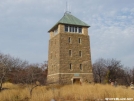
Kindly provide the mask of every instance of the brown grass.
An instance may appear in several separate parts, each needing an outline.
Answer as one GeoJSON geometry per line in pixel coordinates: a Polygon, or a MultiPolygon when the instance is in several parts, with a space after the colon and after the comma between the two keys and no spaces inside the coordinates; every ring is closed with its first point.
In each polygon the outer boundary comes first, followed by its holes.
{"type": "MultiPolygon", "coordinates": [[[[82,86],[80,85],[68,85],[61,87],[54,87],[53,89],[53,86],[49,87],[44,86],[40,86],[36,87],[33,91],[32,98],[30,98],[29,92],[29,88],[27,86],[11,84],[12,83],[6,83],[2,86],[5,88],[9,88],[7,89],[6,89],[1,92],[0,93],[0,101],[49,101],[53,98],[57,100],[55,101],[97,101],[97,99],[114,98],[133,98],[134,100],[134,90],[133,90],[129,88],[123,88],[122,86],[114,87],[110,85],[106,85],[94,84],[96,85],[90,84],[83,84],[82,86]]],[[[133,101],[132,99],[131,101],[133,101]]]]}

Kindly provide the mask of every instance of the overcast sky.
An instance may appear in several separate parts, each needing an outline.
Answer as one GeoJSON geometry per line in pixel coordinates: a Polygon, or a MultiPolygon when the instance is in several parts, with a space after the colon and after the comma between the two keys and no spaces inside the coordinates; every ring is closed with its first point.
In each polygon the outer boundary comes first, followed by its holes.
{"type": "Polygon", "coordinates": [[[62,18],[66,9],[66,1],[68,1],[70,13],[75,16],[90,25],[89,31],[90,39],[92,62],[95,62],[96,59],[101,58],[107,59],[112,58],[122,61],[120,62],[125,66],[134,67],[134,0],[0,0],[0,52],[6,54],[10,54],[11,56],[20,58],[20,59],[29,61],[31,63],[42,63],[48,59],[48,47],[49,35],[48,30],[58,21],[62,18]]]}

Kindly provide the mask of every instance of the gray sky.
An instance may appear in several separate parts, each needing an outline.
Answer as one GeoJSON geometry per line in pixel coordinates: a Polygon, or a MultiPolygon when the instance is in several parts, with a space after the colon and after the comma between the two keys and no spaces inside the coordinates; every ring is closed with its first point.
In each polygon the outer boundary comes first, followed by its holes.
{"type": "MultiPolygon", "coordinates": [[[[48,47],[49,35],[48,30],[58,21],[63,17],[66,7],[66,0],[0,0],[0,52],[5,54],[9,54],[14,57],[17,57],[30,62],[31,63],[42,63],[47,60],[48,56],[48,47]]],[[[91,48],[92,62],[99,58],[106,58],[104,59],[112,58],[120,60],[123,65],[131,67],[134,66],[134,0],[68,0],[69,4],[69,8],[72,14],[73,15],[85,22],[91,26],[89,29],[90,41],[91,48]]]]}

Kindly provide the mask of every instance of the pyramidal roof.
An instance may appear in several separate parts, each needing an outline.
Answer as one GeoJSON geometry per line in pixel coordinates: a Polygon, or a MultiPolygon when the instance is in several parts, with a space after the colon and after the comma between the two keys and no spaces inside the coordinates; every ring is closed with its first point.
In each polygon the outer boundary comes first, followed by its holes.
{"type": "Polygon", "coordinates": [[[64,24],[75,25],[87,27],[91,27],[89,25],[79,19],[67,12],[66,12],[62,18],[47,32],[49,32],[55,28],[58,24],[64,24]]]}

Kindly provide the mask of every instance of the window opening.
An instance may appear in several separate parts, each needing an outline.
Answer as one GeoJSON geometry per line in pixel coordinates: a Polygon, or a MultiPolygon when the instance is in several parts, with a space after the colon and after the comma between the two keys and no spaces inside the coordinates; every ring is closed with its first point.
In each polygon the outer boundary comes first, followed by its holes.
{"type": "Polygon", "coordinates": [[[72,56],[72,52],[73,51],[69,50],[69,56],[72,56]]]}
{"type": "Polygon", "coordinates": [[[58,28],[57,26],[54,30],[54,34],[57,34],[58,32],[58,28]]]}
{"type": "Polygon", "coordinates": [[[68,25],[65,25],[65,32],[68,32],[68,25]]]}
{"type": "Polygon", "coordinates": [[[82,27],[73,26],[65,25],[65,32],[73,32],[78,33],[82,33],[82,27]]]}
{"type": "Polygon", "coordinates": [[[81,43],[81,38],[78,39],[79,43],[81,43]]]}
{"type": "Polygon", "coordinates": [[[77,34],[77,27],[75,27],[75,31],[77,34]]]}
{"type": "Polygon", "coordinates": [[[71,71],[72,68],[72,64],[70,62],[69,67],[71,71]]]}
{"type": "Polygon", "coordinates": [[[70,36],[68,40],[69,42],[70,44],[71,42],[71,38],[70,36]]]}
{"type": "Polygon", "coordinates": [[[79,56],[82,56],[82,52],[80,50],[79,52],[79,56]]]}
{"type": "Polygon", "coordinates": [[[75,27],[71,26],[71,32],[74,32],[74,28],[75,27]]]}
{"type": "Polygon", "coordinates": [[[82,70],[82,64],[80,64],[80,70],[82,70]]]}
{"type": "Polygon", "coordinates": [[[83,28],[79,27],[79,33],[82,33],[82,29],[83,28]]]}

